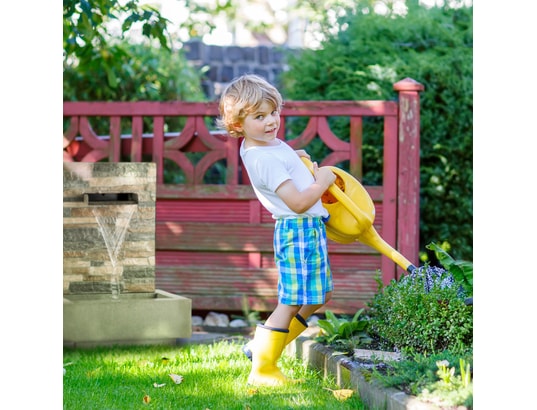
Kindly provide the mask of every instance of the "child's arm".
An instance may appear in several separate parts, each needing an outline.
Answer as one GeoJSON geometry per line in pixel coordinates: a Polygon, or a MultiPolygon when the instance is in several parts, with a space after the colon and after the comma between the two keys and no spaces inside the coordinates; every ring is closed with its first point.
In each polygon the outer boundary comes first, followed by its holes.
{"type": "Polygon", "coordinates": [[[320,169],[315,161],[313,164],[313,173],[315,181],[307,188],[299,192],[292,180],[287,180],[282,183],[276,191],[277,194],[293,212],[300,214],[306,211],[314,205],[321,197],[331,184],[335,182],[336,176],[329,167],[321,167],[320,169]]]}
{"type": "Polygon", "coordinates": [[[297,149],[299,150],[295,150],[295,151],[299,157],[304,157],[311,160],[311,158],[309,154],[303,149],[297,149]]]}

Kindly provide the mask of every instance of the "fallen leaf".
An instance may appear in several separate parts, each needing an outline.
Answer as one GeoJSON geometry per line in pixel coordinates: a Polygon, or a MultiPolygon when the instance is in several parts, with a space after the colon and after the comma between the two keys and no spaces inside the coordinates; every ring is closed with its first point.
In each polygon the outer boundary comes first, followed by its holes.
{"type": "Polygon", "coordinates": [[[101,367],[99,367],[97,368],[86,372],[86,376],[89,377],[93,377],[99,374],[101,370],[101,367]]]}
{"type": "Polygon", "coordinates": [[[352,389],[341,389],[335,390],[327,388],[324,389],[331,391],[336,399],[343,401],[346,400],[352,396],[354,392],[352,389]]]}
{"type": "Polygon", "coordinates": [[[339,390],[333,391],[334,396],[339,400],[345,400],[349,398],[353,395],[354,391],[350,389],[341,389],[339,390]]]}
{"type": "Polygon", "coordinates": [[[153,385],[155,388],[160,388],[165,386],[167,384],[165,383],[159,384],[155,382],[153,385]]]}
{"type": "Polygon", "coordinates": [[[169,375],[176,384],[180,384],[183,380],[183,376],[182,376],[175,374],[169,374],[169,375]]]}
{"type": "Polygon", "coordinates": [[[145,395],[143,398],[143,402],[146,404],[149,404],[151,400],[150,396],[149,395],[145,395]]]}

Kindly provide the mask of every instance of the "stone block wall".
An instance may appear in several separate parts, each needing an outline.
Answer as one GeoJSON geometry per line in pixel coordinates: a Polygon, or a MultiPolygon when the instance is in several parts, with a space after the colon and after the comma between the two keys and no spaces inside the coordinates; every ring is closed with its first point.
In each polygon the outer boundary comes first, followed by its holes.
{"type": "Polygon", "coordinates": [[[284,55],[292,49],[283,47],[267,46],[248,47],[207,45],[199,41],[192,41],[184,44],[186,58],[197,68],[208,66],[209,68],[202,81],[202,86],[207,97],[211,100],[217,100],[225,86],[234,78],[243,74],[257,74],[262,76],[279,88],[279,75],[287,68],[284,55]]]}
{"type": "Polygon", "coordinates": [[[116,272],[121,272],[120,287],[122,293],[143,292],[153,292],[155,288],[155,214],[156,192],[156,165],[152,163],[114,163],[64,162],[63,169],[63,294],[92,294],[111,293],[111,279],[114,267],[112,259],[116,260],[116,272]],[[114,248],[107,245],[95,213],[109,225],[109,245],[119,245],[117,258],[111,258],[109,250],[114,248]],[[122,227],[126,227],[123,240],[118,239],[122,227]],[[133,208],[133,214],[128,219],[126,210],[133,208]]]}

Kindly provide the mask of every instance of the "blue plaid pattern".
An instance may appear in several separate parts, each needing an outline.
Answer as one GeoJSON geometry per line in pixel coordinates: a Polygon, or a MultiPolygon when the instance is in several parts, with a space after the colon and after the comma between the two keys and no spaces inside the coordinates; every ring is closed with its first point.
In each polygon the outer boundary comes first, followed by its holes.
{"type": "Polygon", "coordinates": [[[276,220],[274,235],[274,250],[275,262],[279,272],[278,289],[278,297],[279,303],[289,305],[324,304],[326,293],[333,290],[333,283],[327,249],[326,229],[321,217],[300,217],[296,218],[284,218],[276,220]]]}

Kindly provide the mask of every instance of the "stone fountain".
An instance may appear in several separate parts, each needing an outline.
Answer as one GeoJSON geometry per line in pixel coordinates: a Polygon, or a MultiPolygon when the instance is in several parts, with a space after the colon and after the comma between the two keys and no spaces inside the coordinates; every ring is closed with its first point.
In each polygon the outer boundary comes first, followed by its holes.
{"type": "Polygon", "coordinates": [[[63,331],[64,345],[75,347],[120,344],[175,344],[177,339],[191,337],[191,300],[187,298],[155,288],[155,228],[156,168],[154,163],[109,163],[63,162],[63,331]]]}

